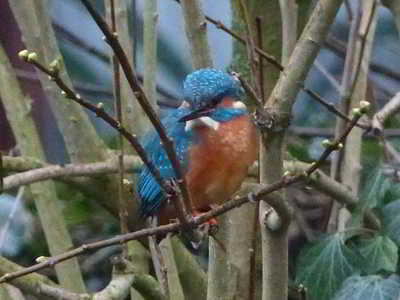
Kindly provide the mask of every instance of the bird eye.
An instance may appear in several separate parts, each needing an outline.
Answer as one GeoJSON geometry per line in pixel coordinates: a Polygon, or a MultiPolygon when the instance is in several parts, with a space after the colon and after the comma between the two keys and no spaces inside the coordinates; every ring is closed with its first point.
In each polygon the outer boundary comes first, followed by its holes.
{"type": "Polygon", "coordinates": [[[212,106],[214,106],[218,105],[221,99],[217,98],[213,98],[211,102],[212,104],[212,106]]]}

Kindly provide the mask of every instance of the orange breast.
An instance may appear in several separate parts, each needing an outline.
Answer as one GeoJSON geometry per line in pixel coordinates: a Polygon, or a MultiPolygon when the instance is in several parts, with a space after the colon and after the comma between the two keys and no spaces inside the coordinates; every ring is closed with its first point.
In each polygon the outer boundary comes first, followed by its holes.
{"type": "MultiPolygon", "coordinates": [[[[200,134],[199,143],[192,147],[188,158],[190,159],[189,168],[186,177],[188,188],[195,211],[204,212],[209,210],[213,204],[220,204],[228,200],[237,190],[247,175],[248,167],[257,159],[258,147],[258,138],[254,124],[250,121],[248,116],[244,115],[229,122],[221,123],[217,131],[204,126],[195,128],[196,134],[200,134]]],[[[168,203],[160,209],[160,224],[166,224],[177,218],[176,212],[173,203],[168,203]]]]}
{"type": "Polygon", "coordinates": [[[200,137],[201,142],[193,147],[190,154],[190,168],[186,176],[188,187],[192,200],[195,209],[199,211],[208,211],[213,204],[220,204],[228,200],[232,195],[240,186],[247,174],[248,168],[257,158],[258,146],[258,140],[255,127],[246,114],[229,122],[220,123],[220,127],[216,131],[207,127],[201,127],[196,129],[200,137]]]}

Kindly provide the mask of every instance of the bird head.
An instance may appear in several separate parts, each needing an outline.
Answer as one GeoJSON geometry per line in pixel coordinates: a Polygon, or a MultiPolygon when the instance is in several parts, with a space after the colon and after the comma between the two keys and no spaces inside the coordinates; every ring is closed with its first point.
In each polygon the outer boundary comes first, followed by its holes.
{"type": "Polygon", "coordinates": [[[243,92],[239,79],[234,75],[215,69],[208,68],[198,70],[188,75],[185,80],[183,85],[184,103],[183,105],[191,108],[191,112],[180,119],[180,122],[186,122],[186,129],[188,130],[197,125],[204,125],[214,129],[218,129],[219,122],[224,120],[222,112],[228,113],[228,109],[233,109],[245,111],[246,106],[239,100],[243,92]],[[230,99],[228,107],[224,102],[224,99],[230,99]],[[225,105],[224,109],[217,112],[216,110],[225,105]]]}

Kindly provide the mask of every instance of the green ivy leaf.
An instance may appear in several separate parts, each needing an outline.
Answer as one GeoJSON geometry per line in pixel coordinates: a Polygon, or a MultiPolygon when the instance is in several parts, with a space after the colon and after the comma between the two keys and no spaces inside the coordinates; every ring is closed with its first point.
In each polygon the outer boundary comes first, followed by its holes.
{"type": "Polygon", "coordinates": [[[363,269],[370,274],[380,271],[384,271],[395,272],[397,264],[398,258],[398,248],[394,242],[388,237],[384,236],[377,236],[371,239],[365,239],[361,240],[360,245],[359,251],[368,262],[363,269]]]}
{"type": "Polygon", "coordinates": [[[330,299],[336,292],[344,280],[348,277],[358,272],[362,263],[362,258],[344,244],[343,234],[334,234],[319,241],[310,247],[303,249],[299,256],[297,264],[296,281],[297,284],[302,284],[308,289],[308,300],[325,299],[330,299]]]}
{"type": "Polygon", "coordinates": [[[371,174],[367,180],[364,188],[361,194],[361,198],[363,199],[362,204],[363,208],[373,208],[382,205],[386,194],[388,193],[393,186],[393,184],[390,179],[383,175],[383,171],[379,168],[371,174]]]}
{"type": "Polygon", "coordinates": [[[348,278],[343,284],[342,287],[339,291],[334,298],[334,300],[363,300],[367,299],[380,300],[397,300],[400,294],[400,280],[399,276],[393,275],[387,278],[383,278],[380,276],[375,275],[365,276],[357,276],[359,275],[348,278]]]}
{"type": "Polygon", "coordinates": [[[383,222],[383,229],[386,235],[390,237],[397,245],[400,245],[400,199],[395,201],[394,201],[384,206],[382,210],[383,222]]]}

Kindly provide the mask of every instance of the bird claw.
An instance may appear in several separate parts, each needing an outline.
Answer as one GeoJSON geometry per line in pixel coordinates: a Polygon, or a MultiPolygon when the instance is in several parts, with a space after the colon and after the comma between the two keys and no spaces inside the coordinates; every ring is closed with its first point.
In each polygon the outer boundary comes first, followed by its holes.
{"type": "MultiPolygon", "coordinates": [[[[210,227],[212,226],[216,226],[218,225],[218,221],[214,218],[212,218],[208,220],[203,223],[202,225],[209,225],[210,227]]],[[[197,217],[203,215],[204,213],[205,212],[194,211],[193,213],[193,217],[197,217]]]]}

